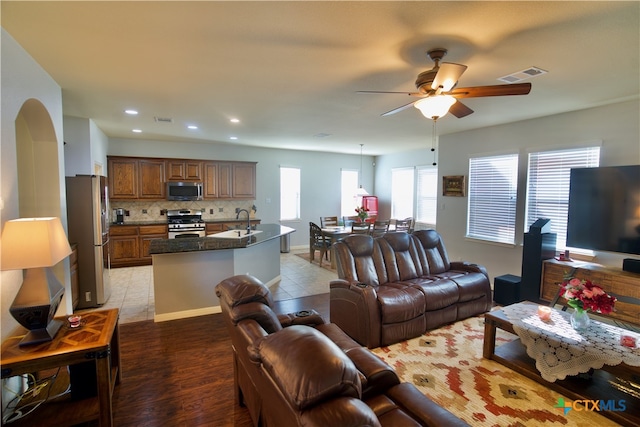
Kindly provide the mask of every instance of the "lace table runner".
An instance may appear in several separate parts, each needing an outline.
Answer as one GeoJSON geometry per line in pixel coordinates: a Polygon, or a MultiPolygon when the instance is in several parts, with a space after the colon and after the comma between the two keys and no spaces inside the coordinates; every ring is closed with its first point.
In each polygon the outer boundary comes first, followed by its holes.
{"type": "Polygon", "coordinates": [[[536,367],[544,380],[551,382],[571,376],[587,372],[591,369],[600,369],[605,364],[613,366],[623,362],[630,366],[640,366],[640,349],[625,347],[620,344],[620,333],[634,335],[623,329],[597,321],[592,318],[588,329],[582,332],[578,332],[572,328],[570,320],[570,313],[554,309],[551,313],[551,319],[545,322],[539,319],[537,312],[538,306],[534,304],[519,303],[501,308],[505,315],[512,322],[514,330],[525,347],[528,355],[536,361],[536,367]]]}

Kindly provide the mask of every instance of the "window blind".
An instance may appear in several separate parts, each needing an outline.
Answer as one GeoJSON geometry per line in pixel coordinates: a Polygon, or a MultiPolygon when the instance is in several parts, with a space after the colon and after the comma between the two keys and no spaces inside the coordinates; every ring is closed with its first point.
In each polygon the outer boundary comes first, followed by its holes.
{"type": "Polygon", "coordinates": [[[414,168],[396,168],[392,170],[392,181],[391,186],[392,192],[391,196],[392,206],[391,214],[392,218],[401,219],[413,216],[414,190],[414,168]]]}
{"type": "Polygon", "coordinates": [[[496,156],[471,158],[469,162],[469,197],[467,221],[467,237],[503,243],[515,244],[515,236],[518,154],[513,154],[496,156]]]}
{"type": "Polygon", "coordinates": [[[569,193],[570,183],[570,168],[599,167],[600,147],[591,147],[530,153],[528,161],[528,175],[525,226],[525,232],[539,218],[550,218],[550,231],[557,234],[556,248],[566,248],[566,237],[569,193]]]}

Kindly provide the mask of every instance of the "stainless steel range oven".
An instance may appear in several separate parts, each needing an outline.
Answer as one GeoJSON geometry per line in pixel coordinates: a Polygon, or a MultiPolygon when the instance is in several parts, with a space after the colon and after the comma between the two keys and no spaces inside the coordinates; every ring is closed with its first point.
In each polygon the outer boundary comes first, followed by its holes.
{"type": "Polygon", "coordinates": [[[167,210],[168,234],[169,239],[181,238],[206,237],[206,228],[201,211],[191,210],[167,210]]]}

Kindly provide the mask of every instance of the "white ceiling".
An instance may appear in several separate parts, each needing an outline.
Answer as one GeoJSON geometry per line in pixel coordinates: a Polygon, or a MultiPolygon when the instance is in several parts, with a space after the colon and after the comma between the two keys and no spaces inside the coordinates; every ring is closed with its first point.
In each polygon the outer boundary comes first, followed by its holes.
{"type": "Polygon", "coordinates": [[[534,66],[549,73],[529,80],[534,87],[528,96],[477,98],[463,100],[475,113],[460,120],[449,114],[438,121],[439,135],[640,98],[640,1],[569,2],[434,2],[430,1],[232,2],[203,1],[191,2],[39,2],[2,0],[1,24],[62,88],[64,114],[93,119],[108,137],[161,140],[217,142],[254,146],[355,153],[376,155],[431,146],[431,122],[413,108],[385,118],[379,115],[412,100],[404,95],[356,94],[358,90],[413,91],[416,76],[434,65],[424,52],[438,46],[450,50],[444,61],[468,65],[457,87],[503,84],[497,78],[534,66]],[[133,118],[122,113],[125,108],[135,108],[141,113],[133,118]],[[172,118],[173,123],[155,123],[155,117],[172,118]],[[186,129],[187,123],[200,126],[195,132],[186,129]],[[233,116],[242,120],[238,125],[228,122],[233,116]],[[141,128],[142,134],[132,134],[132,128],[141,128]]]}

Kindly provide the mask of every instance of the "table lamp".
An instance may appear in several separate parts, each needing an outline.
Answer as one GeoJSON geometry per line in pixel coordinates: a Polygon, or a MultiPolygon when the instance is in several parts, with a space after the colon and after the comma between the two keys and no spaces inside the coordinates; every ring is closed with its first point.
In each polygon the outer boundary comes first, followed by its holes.
{"type": "Polygon", "coordinates": [[[64,293],[64,288],[55,276],[51,268],[70,254],[71,250],[68,240],[59,218],[55,217],[24,218],[7,221],[2,232],[1,245],[1,270],[25,269],[23,282],[10,308],[11,315],[24,327],[29,331],[19,344],[21,346],[51,341],[62,326],[62,322],[53,319],[64,293]]]}

